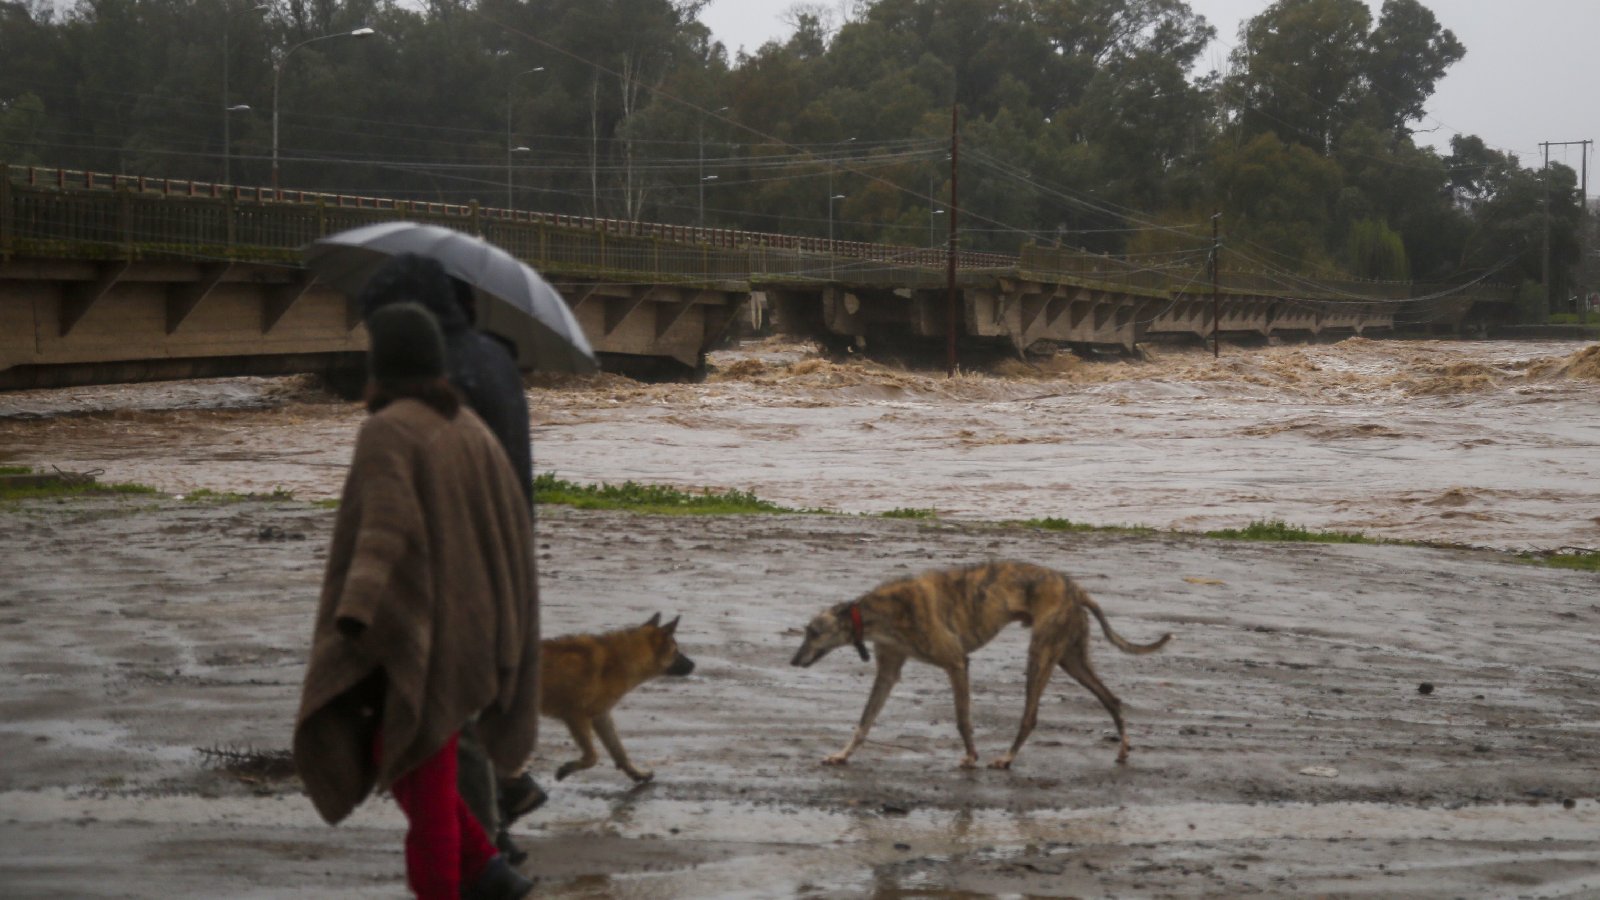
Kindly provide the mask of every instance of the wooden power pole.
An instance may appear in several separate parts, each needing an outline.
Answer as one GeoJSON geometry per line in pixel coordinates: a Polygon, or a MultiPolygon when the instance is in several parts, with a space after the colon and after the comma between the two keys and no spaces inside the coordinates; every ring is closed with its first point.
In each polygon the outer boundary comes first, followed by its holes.
{"type": "Polygon", "coordinates": [[[1545,185],[1545,212],[1543,276],[1546,293],[1546,315],[1557,311],[1552,291],[1552,251],[1551,246],[1552,210],[1552,199],[1549,181],[1549,151],[1551,147],[1579,146],[1581,150],[1580,218],[1578,240],[1580,248],[1577,301],[1580,321],[1586,321],[1587,260],[1584,255],[1584,239],[1587,231],[1588,209],[1587,180],[1587,159],[1592,140],[1586,139],[1577,141],[1543,142],[1539,144],[1544,153],[1543,174],[1545,185]]]}
{"type": "Polygon", "coordinates": [[[951,121],[951,187],[948,212],[949,218],[949,231],[947,255],[947,285],[948,291],[946,324],[947,376],[953,377],[958,367],[957,348],[958,296],[956,280],[958,245],[958,213],[959,209],[957,185],[959,142],[958,123],[958,106],[953,103],[951,121]]]}
{"type": "Polygon", "coordinates": [[[1214,359],[1220,358],[1220,324],[1219,279],[1220,249],[1219,230],[1220,210],[1212,215],[1213,240],[1210,258],[1210,272],[1212,285],[1213,343],[1214,359]]]}

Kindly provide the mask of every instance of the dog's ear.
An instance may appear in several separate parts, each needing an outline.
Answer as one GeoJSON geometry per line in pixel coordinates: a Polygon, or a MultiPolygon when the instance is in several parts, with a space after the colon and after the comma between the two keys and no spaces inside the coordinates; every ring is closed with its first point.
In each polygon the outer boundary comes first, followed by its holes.
{"type": "Polygon", "coordinates": [[[645,624],[648,626],[659,626],[661,614],[657,611],[645,624]]]}
{"type": "Polygon", "coordinates": [[[674,634],[677,626],[682,615],[676,617],[665,625],[662,630],[667,634],[670,635],[674,634]]]}

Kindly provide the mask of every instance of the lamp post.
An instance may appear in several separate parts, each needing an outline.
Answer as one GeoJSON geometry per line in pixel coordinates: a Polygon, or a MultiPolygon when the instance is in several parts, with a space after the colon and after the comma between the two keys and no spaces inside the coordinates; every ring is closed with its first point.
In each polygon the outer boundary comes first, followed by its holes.
{"type": "MultiPolygon", "coordinates": [[[[845,194],[835,194],[833,186],[834,182],[834,166],[832,161],[828,161],[827,175],[828,193],[829,197],[828,206],[828,230],[829,252],[831,257],[833,240],[833,201],[844,198],[845,194]]],[[[856,141],[855,137],[846,138],[842,143],[846,145],[856,141]]]]}
{"type": "MultiPolygon", "coordinates": [[[[707,181],[716,180],[717,176],[706,176],[704,172],[704,115],[699,118],[698,139],[698,159],[699,193],[698,216],[698,227],[704,228],[704,185],[707,181]]],[[[728,110],[729,106],[723,106],[714,111],[719,114],[728,110]]]]}
{"type": "Polygon", "coordinates": [[[937,247],[937,242],[935,230],[935,216],[944,215],[946,211],[942,209],[931,209],[930,211],[929,230],[930,228],[929,238],[930,248],[937,247]]]}
{"type": "MultiPolygon", "coordinates": [[[[223,124],[224,184],[231,184],[231,143],[230,114],[235,112],[249,111],[250,107],[245,104],[229,105],[229,96],[231,29],[232,3],[225,0],[223,7],[222,65],[221,94],[223,109],[223,124]]],[[[262,3],[250,7],[250,11],[257,12],[269,9],[269,4],[262,3]]]]}
{"type": "Polygon", "coordinates": [[[230,122],[232,113],[250,111],[251,107],[247,104],[236,104],[224,108],[224,140],[223,144],[224,166],[224,184],[232,185],[231,172],[231,135],[230,122]]]}
{"type": "Polygon", "coordinates": [[[828,202],[828,246],[830,277],[832,279],[835,272],[834,233],[833,223],[834,219],[833,207],[836,200],[844,199],[846,195],[842,194],[830,194],[828,202]]]}
{"type": "Polygon", "coordinates": [[[278,55],[274,63],[272,106],[272,138],[271,183],[275,195],[279,187],[279,88],[282,69],[287,59],[294,51],[314,42],[342,37],[365,37],[375,34],[375,30],[369,27],[362,27],[351,31],[317,36],[291,46],[278,55]]]}
{"type": "Polygon", "coordinates": [[[516,79],[529,74],[545,71],[545,66],[536,66],[513,75],[507,87],[506,121],[506,209],[513,208],[513,184],[512,153],[531,152],[531,149],[525,146],[513,146],[512,125],[512,112],[513,86],[516,79]]]}
{"type": "Polygon", "coordinates": [[[698,227],[704,229],[704,188],[706,183],[719,180],[719,176],[715,174],[702,176],[699,180],[699,222],[698,227]]]}

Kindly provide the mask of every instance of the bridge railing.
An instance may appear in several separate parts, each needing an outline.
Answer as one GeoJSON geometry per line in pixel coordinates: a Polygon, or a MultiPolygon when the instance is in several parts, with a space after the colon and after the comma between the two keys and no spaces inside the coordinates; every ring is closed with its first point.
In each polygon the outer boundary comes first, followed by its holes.
{"type": "MultiPolygon", "coordinates": [[[[162,256],[298,263],[298,249],[318,237],[380,221],[404,219],[434,223],[481,235],[552,276],[594,276],[666,283],[824,280],[931,287],[944,283],[946,250],[735,230],[575,216],[534,211],[300,191],[0,164],[0,256],[29,248],[84,258],[162,256]]],[[[1204,293],[1210,289],[1204,268],[1143,266],[1125,259],[1062,247],[1027,245],[1014,255],[963,250],[957,256],[957,267],[967,273],[994,271],[1095,288],[1147,294],[1204,293]]],[[[1227,293],[1350,303],[1433,296],[1441,286],[1288,275],[1224,267],[1222,290],[1227,293]]],[[[1485,284],[1470,288],[1475,299],[1495,303],[1509,298],[1509,287],[1485,284]]]]}
{"type": "MultiPolygon", "coordinates": [[[[479,234],[536,266],[701,280],[747,280],[753,277],[818,278],[842,273],[859,280],[926,278],[926,270],[944,270],[945,250],[725,229],[705,228],[483,207],[475,203],[449,204],[228,185],[0,164],[0,185],[10,196],[3,211],[12,239],[71,243],[91,257],[114,255],[137,247],[143,253],[187,247],[201,254],[256,258],[280,256],[287,262],[295,250],[318,237],[377,221],[404,219],[429,222],[479,234]]],[[[1014,267],[1016,256],[962,250],[956,264],[964,270],[1014,267]]]]}

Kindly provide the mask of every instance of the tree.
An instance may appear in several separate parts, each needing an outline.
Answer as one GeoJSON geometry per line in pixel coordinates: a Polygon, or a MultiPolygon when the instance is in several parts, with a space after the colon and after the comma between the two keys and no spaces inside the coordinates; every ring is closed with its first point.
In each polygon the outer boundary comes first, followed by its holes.
{"type": "Polygon", "coordinates": [[[1240,250],[1260,265],[1295,268],[1305,271],[1332,271],[1328,247],[1333,231],[1333,200],[1338,196],[1343,178],[1337,164],[1300,143],[1285,143],[1272,134],[1263,134],[1237,149],[1227,140],[1217,142],[1212,159],[1221,209],[1229,226],[1230,244],[1249,246],[1240,250]]]}
{"type": "Polygon", "coordinates": [[[1448,67],[1464,57],[1465,49],[1451,31],[1443,29],[1432,12],[1416,0],[1385,0],[1378,24],[1368,39],[1367,81],[1371,89],[1367,100],[1375,107],[1369,115],[1382,127],[1397,136],[1406,133],[1406,123],[1423,118],[1425,104],[1448,67]]]}
{"type": "Polygon", "coordinates": [[[1285,140],[1300,142],[1326,155],[1361,104],[1370,51],[1366,39],[1371,16],[1363,0],[1280,0],[1242,26],[1242,42],[1229,57],[1235,73],[1226,83],[1228,100],[1242,111],[1246,134],[1275,133],[1285,140]]]}

